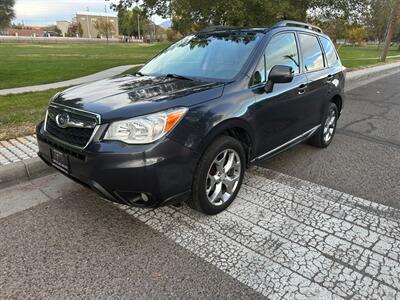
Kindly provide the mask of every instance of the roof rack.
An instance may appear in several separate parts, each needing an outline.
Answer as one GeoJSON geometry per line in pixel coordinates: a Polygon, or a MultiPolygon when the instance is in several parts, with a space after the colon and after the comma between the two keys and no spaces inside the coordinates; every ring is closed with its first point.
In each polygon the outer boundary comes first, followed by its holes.
{"type": "Polygon", "coordinates": [[[247,27],[233,26],[216,25],[214,26],[210,26],[198,32],[201,33],[206,33],[220,31],[255,31],[264,32],[270,29],[266,28],[247,27]]]}
{"type": "Polygon", "coordinates": [[[323,32],[322,29],[316,26],[306,23],[296,21],[288,20],[284,20],[277,23],[273,26],[273,28],[278,27],[284,27],[289,26],[302,27],[307,29],[316,31],[321,33],[323,32]]]}
{"type": "Polygon", "coordinates": [[[212,26],[205,28],[199,32],[202,33],[217,31],[232,30],[239,30],[242,28],[240,27],[235,26],[231,26],[215,25],[217,26],[212,26]]]}

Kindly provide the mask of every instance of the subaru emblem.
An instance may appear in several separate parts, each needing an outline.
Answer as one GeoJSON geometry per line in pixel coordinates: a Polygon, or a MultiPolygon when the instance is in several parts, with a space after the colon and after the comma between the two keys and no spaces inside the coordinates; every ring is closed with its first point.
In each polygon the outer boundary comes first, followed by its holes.
{"type": "Polygon", "coordinates": [[[70,116],[66,113],[61,113],[56,116],[55,120],[57,124],[60,128],[66,128],[68,125],[70,120],[70,116]]]}

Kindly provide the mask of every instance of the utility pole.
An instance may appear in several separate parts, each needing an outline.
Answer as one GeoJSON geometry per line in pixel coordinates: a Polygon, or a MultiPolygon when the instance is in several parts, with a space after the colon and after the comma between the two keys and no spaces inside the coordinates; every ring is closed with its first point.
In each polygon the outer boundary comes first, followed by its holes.
{"type": "Polygon", "coordinates": [[[400,0],[395,0],[394,4],[393,2],[393,7],[391,15],[388,22],[388,26],[386,38],[384,48],[381,55],[380,59],[383,63],[386,59],[387,55],[393,36],[398,17],[399,17],[400,5],[400,0]]]}
{"type": "Polygon", "coordinates": [[[138,30],[138,38],[140,41],[140,18],[139,11],[137,12],[137,16],[138,30]]]}
{"type": "MultiPolygon", "coordinates": [[[[105,4],[106,21],[106,33],[107,45],[109,41],[109,21],[107,9],[107,4],[105,4]]],[[[109,0],[105,0],[106,3],[109,0]]]]}

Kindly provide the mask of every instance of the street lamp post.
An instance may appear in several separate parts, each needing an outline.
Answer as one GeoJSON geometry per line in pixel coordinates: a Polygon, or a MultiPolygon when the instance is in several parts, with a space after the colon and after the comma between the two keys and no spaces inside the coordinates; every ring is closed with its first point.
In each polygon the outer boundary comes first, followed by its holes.
{"type": "Polygon", "coordinates": [[[139,11],[137,12],[137,16],[138,30],[138,38],[140,41],[140,18],[139,11]]]}
{"type": "MultiPolygon", "coordinates": [[[[106,21],[106,36],[107,42],[108,44],[109,34],[109,22],[107,10],[107,4],[105,4],[106,21]]],[[[110,0],[105,0],[105,2],[107,2],[110,0]]]]}

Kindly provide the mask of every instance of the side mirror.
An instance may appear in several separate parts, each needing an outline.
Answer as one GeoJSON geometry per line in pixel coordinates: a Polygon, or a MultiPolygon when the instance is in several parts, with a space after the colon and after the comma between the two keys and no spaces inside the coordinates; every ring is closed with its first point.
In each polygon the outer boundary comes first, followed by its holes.
{"type": "Polygon", "coordinates": [[[279,65],[275,65],[271,70],[268,77],[268,80],[265,86],[265,91],[268,93],[272,92],[274,84],[279,83],[290,83],[293,79],[293,68],[288,66],[279,65]]]}

